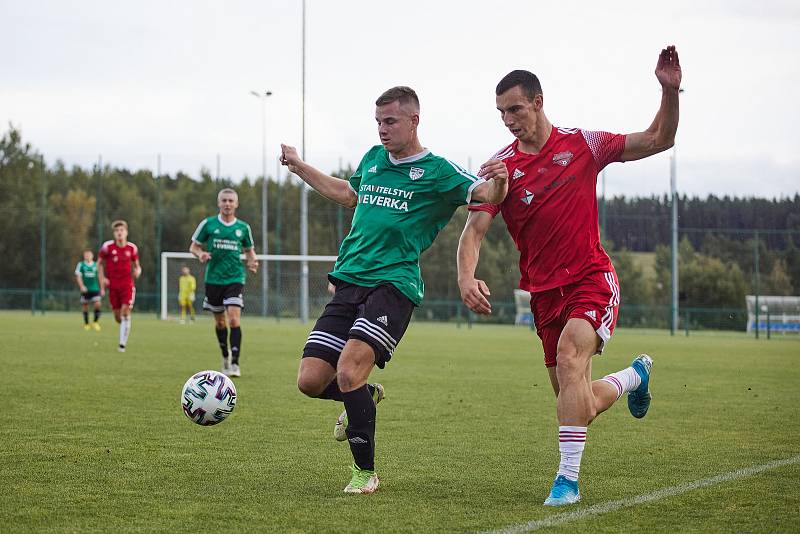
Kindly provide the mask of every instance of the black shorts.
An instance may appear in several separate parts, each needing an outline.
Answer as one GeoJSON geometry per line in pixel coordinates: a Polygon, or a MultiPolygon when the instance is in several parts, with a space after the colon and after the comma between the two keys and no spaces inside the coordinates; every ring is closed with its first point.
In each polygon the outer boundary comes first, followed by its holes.
{"type": "Polygon", "coordinates": [[[102,299],[99,291],[88,291],[81,293],[80,300],[81,304],[87,304],[91,302],[100,302],[102,299]]]}
{"type": "Polygon", "coordinates": [[[314,357],[322,359],[336,367],[340,355],[348,339],[358,339],[370,345],[375,353],[375,364],[382,369],[389,360],[407,328],[415,305],[394,286],[387,284],[371,287],[365,287],[352,284],[330,277],[331,282],[336,286],[336,292],[317,321],[307,340],[302,357],[314,357]]]}
{"type": "Polygon", "coordinates": [[[243,291],[244,285],[241,283],[234,283],[225,285],[209,284],[205,284],[205,296],[203,304],[203,309],[208,310],[214,313],[223,313],[228,306],[236,306],[240,308],[244,308],[243,299],[243,291]]]}

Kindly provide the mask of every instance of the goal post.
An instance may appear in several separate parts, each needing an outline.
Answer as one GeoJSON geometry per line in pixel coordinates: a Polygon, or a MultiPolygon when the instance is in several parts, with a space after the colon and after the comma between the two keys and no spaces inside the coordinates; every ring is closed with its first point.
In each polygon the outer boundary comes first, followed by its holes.
{"type": "MultiPolygon", "coordinates": [[[[265,316],[292,318],[302,318],[301,310],[305,304],[305,309],[321,309],[331,296],[327,292],[327,273],[331,271],[338,256],[314,255],[292,255],[258,254],[259,269],[267,269],[266,285],[262,281],[262,276],[249,273],[244,292],[245,310],[256,310],[249,315],[264,315],[262,308],[262,300],[269,303],[265,316]],[[301,289],[303,265],[308,265],[309,292],[305,293],[306,303],[302,302],[303,293],[301,289]]],[[[160,318],[167,321],[172,313],[178,314],[178,279],[182,267],[187,266],[197,281],[195,309],[198,314],[202,311],[202,302],[205,290],[203,281],[205,268],[194,255],[188,252],[161,252],[160,318]]],[[[241,259],[245,261],[245,256],[241,254],[241,259]]]]}

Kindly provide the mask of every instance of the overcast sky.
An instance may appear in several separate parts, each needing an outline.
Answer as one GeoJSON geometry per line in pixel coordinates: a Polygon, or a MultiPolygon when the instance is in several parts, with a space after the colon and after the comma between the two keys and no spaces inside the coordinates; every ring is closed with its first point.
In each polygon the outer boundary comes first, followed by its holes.
{"type": "MultiPolygon", "coordinates": [[[[535,72],[543,84],[546,114],[555,125],[626,133],[646,129],[658,108],[660,89],[653,72],[661,47],[676,44],[684,73],[677,150],[679,191],[691,194],[786,196],[800,192],[800,2],[723,0],[658,2],[406,0],[402,2],[307,0],[306,160],[325,171],[356,163],[377,140],[373,101],[384,90],[397,84],[415,87],[422,104],[420,134],[423,146],[473,169],[512,139],[495,110],[494,87],[501,77],[517,67],[535,72]]],[[[21,128],[24,138],[44,153],[47,161],[90,166],[101,154],[105,163],[121,167],[154,169],[160,152],[163,173],[185,172],[196,177],[203,165],[215,173],[219,153],[222,175],[235,179],[261,174],[261,106],[250,90],[273,91],[267,102],[268,174],[274,175],[279,141],[301,146],[301,1],[144,1],[120,3],[104,1],[0,0],[0,122],[21,128]]],[[[610,165],[607,170],[607,194],[659,194],[669,189],[669,152],[644,161],[610,165]]]]}

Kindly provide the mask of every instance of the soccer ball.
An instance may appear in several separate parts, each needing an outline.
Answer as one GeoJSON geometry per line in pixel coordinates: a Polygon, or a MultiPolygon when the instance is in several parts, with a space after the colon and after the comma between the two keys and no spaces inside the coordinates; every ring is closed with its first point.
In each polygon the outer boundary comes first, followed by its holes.
{"type": "Polygon", "coordinates": [[[200,425],[206,426],[218,424],[230,415],[236,405],[237,395],[234,384],[230,378],[219,372],[211,370],[205,370],[197,373],[190,377],[183,386],[181,403],[184,414],[192,421],[200,425]]]}

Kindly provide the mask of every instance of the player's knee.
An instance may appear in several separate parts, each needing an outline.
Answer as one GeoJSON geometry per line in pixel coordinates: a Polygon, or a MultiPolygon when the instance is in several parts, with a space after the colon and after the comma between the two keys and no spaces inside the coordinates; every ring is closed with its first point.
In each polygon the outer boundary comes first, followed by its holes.
{"type": "Polygon", "coordinates": [[[324,388],[319,382],[312,377],[309,377],[302,374],[298,376],[297,385],[300,392],[309,397],[318,397],[324,388]]]}

